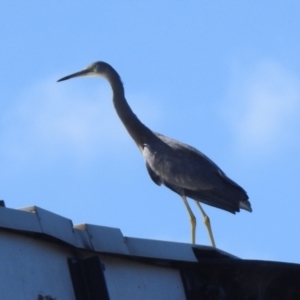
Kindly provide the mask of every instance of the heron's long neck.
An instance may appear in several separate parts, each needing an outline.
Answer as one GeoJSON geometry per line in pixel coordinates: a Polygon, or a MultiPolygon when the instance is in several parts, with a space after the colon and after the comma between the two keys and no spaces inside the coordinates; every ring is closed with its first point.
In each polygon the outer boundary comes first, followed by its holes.
{"type": "Polygon", "coordinates": [[[142,146],[150,138],[154,136],[151,130],[142,123],[133,112],[127,102],[125,98],[124,88],[120,78],[118,74],[115,70],[112,70],[106,77],[111,85],[113,93],[113,100],[114,106],[118,115],[126,128],[128,132],[137,144],[138,146],[142,146]]]}

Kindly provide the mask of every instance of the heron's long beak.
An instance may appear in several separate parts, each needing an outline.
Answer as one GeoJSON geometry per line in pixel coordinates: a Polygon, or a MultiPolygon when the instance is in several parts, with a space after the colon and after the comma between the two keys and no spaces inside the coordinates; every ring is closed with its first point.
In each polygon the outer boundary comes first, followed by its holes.
{"type": "Polygon", "coordinates": [[[83,69],[85,70],[80,71],[64,77],[56,81],[58,82],[66,80],[73,78],[78,77],[86,76],[91,74],[91,70],[87,69],[83,69]]]}

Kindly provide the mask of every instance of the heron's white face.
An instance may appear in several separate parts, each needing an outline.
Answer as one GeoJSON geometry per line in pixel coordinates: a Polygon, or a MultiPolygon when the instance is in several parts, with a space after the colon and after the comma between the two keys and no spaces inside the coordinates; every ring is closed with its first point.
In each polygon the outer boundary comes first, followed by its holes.
{"type": "Polygon", "coordinates": [[[89,72],[84,73],[81,75],[75,76],[78,77],[97,77],[100,75],[94,72],[95,71],[91,71],[89,72]]]}

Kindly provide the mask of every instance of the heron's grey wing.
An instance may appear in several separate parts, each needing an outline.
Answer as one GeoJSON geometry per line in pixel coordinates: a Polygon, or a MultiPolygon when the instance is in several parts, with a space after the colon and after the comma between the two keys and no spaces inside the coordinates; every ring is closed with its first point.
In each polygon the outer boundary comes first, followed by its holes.
{"type": "Polygon", "coordinates": [[[202,153],[196,149],[190,146],[159,134],[155,134],[162,142],[155,141],[144,145],[142,152],[146,162],[149,173],[154,182],[162,183],[175,192],[181,195],[183,194],[193,199],[228,211],[233,213],[237,212],[241,208],[251,211],[251,206],[246,193],[241,187],[225,175],[225,173],[212,161],[202,153]]]}
{"type": "Polygon", "coordinates": [[[158,133],[154,133],[167,147],[162,151],[154,151],[154,147],[149,147],[148,151],[153,153],[147,156],[149,165],[154,172],[161,178],[162,182],[171,184],[185,189],[196,190],[212,190],[216,188],[222,189],[226,185],[228,184],[235,188],[245,191],[236,183],[229,178],[214,162],[201,152],[195,148],[186,144],[170,138],[158,133]]]}
{"type": "Polygon", "coordinates": [[[177,155],[166,157],[162,157],[157,159],[159,163],[158,164],[163,167],[162,172],[162,179],[170,184],[177,186],[184,189],[195,190],[208,190],[212,189],[217,185],[219,176],[217,166],[213,165],[208,161],[204,155],[194,155],[194,153],[183,151],[178,151],[177,155]]]}
{"type": "Polygon", "coordinates": [[[237,184],[237,183],[232,180],[220,169],[219,168],[219,173],[222,178],[228,183],[235,187],[243,189],[237,184]]]}
{"type": "Polygon", "coordinates": [[[196,149],[192,148],[180,147],[177,143],[176,148],[167,146],[163,149],[156,150],[154,145],[150,146],[146,145],[142,152],[145,159],[149,174],[155,183],[163,183],[166,185],[171,185],[180,189],[203,190],[212,189],[215,185],[215,181],[219,175],[217,166],[213,163],[200,152],[194,153],[196,149]]]}

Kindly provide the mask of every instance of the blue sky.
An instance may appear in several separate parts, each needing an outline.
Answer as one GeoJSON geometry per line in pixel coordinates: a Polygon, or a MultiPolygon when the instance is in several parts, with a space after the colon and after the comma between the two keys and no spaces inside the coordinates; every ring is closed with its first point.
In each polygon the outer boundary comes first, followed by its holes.
{"type": "MultiPolygon", "coordinates": [[[[156,131],[196,147],[217,163],[226,174],[242,186],[248,192],[254,213],[243,211],[235,215],[207,206],[203,206],[211,220],[217,247],[242,258],[275,260],[300,263],[299,219],[300,201],[299,167],[300,155],[299,121],[300,117],[300,17],[300,1],[294,1],[156,1],[91,1],[84,3],[69,1],[28,1],[23,3],[15,1],[2,1],[0,15],[1,62],[0,137],[0,199],[4,199],[8,207],[16,208],[35,205],[72,219],[74,224],[87,223],[119,228],[127,236],[183,242],[190,242],[190,224],[182,200],[167,188],[156,186],[148,176],[142,157],[115,113],[111,100],[111,91],[107,82],[98,78],[85,78],[56,83],[57,79],[82,69],[94,61],[102,60],[111,64],[120,74],[125,86],[126,97],[133,110],[147,126],[156,131]]],[[[197,244],[209,245],[209,240],[196,205],[189,201],[198,219],[197,244]]]]}

